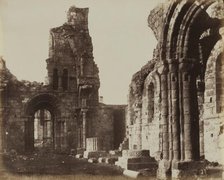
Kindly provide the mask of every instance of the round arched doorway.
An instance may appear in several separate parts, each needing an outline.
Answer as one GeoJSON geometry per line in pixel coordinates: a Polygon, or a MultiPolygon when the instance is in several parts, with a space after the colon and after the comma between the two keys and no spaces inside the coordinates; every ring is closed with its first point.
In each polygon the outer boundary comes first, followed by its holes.
{"type": "Polygon", "coordinates": [[[60,115],[59,106],[59,101],[54,95],[50,94],[38,94],[30,99],[26,104],[25,113],[27,115],[27,119],[25,122],[25,135],[24,139],[25,143],[25,150],[28,151],[34,151],[34,149],[54,149],[55,147],[55,130],[57,127],[56,123],[55,123],[57,118],[58,119],[60,115]]]}

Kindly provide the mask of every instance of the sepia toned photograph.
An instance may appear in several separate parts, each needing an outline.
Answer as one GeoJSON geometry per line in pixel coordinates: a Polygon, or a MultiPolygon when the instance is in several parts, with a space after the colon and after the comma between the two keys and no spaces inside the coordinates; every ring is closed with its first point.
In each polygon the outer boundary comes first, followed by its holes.
{"type": "Polygon", "coordinates": [[[123,180],[134,179],[198,179],[224,179],[224,5],[224,0],[70,0],[63,1],[47,0],[0,0],[0,180],[13,180],[94,179],[119,179],[123,180]]]}

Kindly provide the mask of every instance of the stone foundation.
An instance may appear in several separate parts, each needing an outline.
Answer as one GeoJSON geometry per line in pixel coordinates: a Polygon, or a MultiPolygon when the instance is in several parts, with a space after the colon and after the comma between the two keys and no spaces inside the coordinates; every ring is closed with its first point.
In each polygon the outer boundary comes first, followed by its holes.
{"type": "Polygon", "coordinates": [[[122,157],[119,157],[117,162],[115,162],[115,165],[119,166],[122,168],[130,170],[138,170],[147,168],[154,169],[158,167],[157,163],[154,158],[150,157],[149,152],[149,150],[123,150],[122,153],[122,157]]]}

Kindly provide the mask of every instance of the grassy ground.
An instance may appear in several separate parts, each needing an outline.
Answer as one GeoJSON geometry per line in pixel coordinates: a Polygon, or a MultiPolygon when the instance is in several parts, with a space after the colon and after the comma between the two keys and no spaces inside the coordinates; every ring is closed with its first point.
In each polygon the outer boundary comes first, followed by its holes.
{"type": "MultiPolygon", "coordinates": [[[[11,175],[13,179],[13,177],[25,179],[24,175],[29,179],[29,176],[36,177],[39,179],[53,179],[58,176],[58,177],[68,179],[72,178],[75,175],[81,175],[90,176],[95,175],[95,176],[99,175],[103,177],[106,176],[122,176],[122,169],[118,168],[117,166],[105,164],[96,164],[88,163],[87,160],[81,159],[75,159],[74,157],[63,154],[42,153],[44,154],[21,155],[13,155],[15,156],[4,155],[2,161],[3,166],[1,172],[7,175],[11,175]]],[[[76,180],[79,177],[77,176],[76,180]]]]}
{"type": "MultiPolygon", "coordinates": [[[[95,164],[89,163],[84,159],[77,159],[71,156],[64,154],[59,154],[49,153],[43,152],[45,153],[39,153],[27,155],[5,155],[1,156],[0,161],[3,163],[0,163],[0,180],[81,180],[85,179],[90,180],[128,180],[131,179],[122,175],[122,169],[114,165],[104,164],[95,164]]],[[[222,175],[221,176],[222,171],[219,166],[211,166],[208,170],[208,175],[200,179],[221,179],[222,175]]],[[[157,179],[154,177],[142,177],[141,180],[150,179],[157,179]]]]}

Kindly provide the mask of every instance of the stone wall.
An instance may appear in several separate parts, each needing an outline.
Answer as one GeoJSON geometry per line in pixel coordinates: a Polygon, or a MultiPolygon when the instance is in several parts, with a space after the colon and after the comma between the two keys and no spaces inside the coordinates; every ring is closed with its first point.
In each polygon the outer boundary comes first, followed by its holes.
{"type": "Polygon", "coordinates": [[[118,148],[120,144],[123,140],[125,136],[125,110],[126,106],[120,105],[100,105],[98,112],[97,118],[94,119],[94,122],[91,127],[92,131],[94,132],[93,135],[94,136],[98,137],[98,140],[100,145],[99,150],[104,150],[108,151],[110,150],[119,149],[118,148]]]}
{"type": "MultiPolygon", "coordinates": [[[[207,62],[205,76],[205,87],[204,98],[203,113],[202,118],[204,122],[204,144],[205,158],[211,161],[218,162],[224,165],[223,149],[224,151],[223,144],[224,139],[223,136],[224,112],[223,108],[224,108],[223,104],[224,100],[223,97],[224,87],[223,85],[224,79],[223,53],[224,52],[223,39],[224,38],[222,29],[220,32],[222,39],[218,41],[212,50],[207,62]]],[[[211,8],[210,13],[211,17],[218,18],[223,18],[224,16],[223,11],[224,13],[224,5],[222,1],[217,1],[211,8]]]]}

